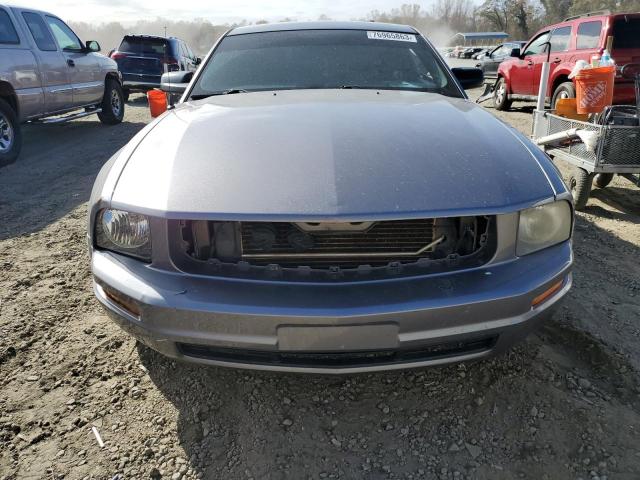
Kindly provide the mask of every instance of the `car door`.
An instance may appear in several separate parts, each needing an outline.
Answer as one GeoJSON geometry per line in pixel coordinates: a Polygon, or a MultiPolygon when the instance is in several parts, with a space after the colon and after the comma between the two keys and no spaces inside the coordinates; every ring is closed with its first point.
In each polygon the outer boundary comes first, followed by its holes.
{"type": "Polygon", "coordinates": [[[0,59],[0,78],[10,82],[19,100],[20,107],[18,113],[20,117],[20,121],[42,115],[44,106],[44,94],[42,88],[42,80],[36,57],[31,51],[32,47],[31,43],[27,41],[24,34],[19,35],[17,31],[24,32],[17,19],[13,17],[16,13],[0,6],[0,59]]]}
{"type": "Polygon", "coordinates": [[[50,15],[46,15],[45,20],[58,46],[65,58],[70,79],[73,86],[73,103],[76,107],[96,104],[100,102],[104,93],[104,81],[98,55],[87,51],[78,37],[63,21],[50,15]]]}
{"type": "Polygon", "coordinates": [[[188,55],[185,43],[183,41],[179,41],[181,60],[181,64],[183,68],[183,70],[188,71],[190,71],[190,59],[188,55]]]}
{"type": "Polygon", "coordinates": [[[44,114],[56,113],[73,108],[73,89],[64,57],[58,48],[40,13],[29,11],[21,11],[21,16],[25,26],[24,30],[29,32],[34,44],[33,52],[37,57],[42,80],[42,84],[44,95],[44,114]]]}
{"type": "Polygon", "coordinates": [[[188,44],[185,43],[185,47],[190,61],[190,65],[189,70],[194,72],[197,70],[198,66],[197,61],[197,57],[196,56],[190,48],[188,44]]]}
{"type": "MultiPolygon", "coordinates": [[[[569,59],[570,55],[568,52],[572,31],[572,25],[566,25],[555,28],[551,33],[550,37],[551,51],[549,56],[550,66],[549,78],[553,78],[554,70],[561,64],[569,59]]],[[[537,94],[539,89],[543,62],[547,60],[547,55],[544,51],[543,54],[534,56],[533,89],[533,94],[537,94]]]]}
{"type": "Polygon", "coordinates": [[[534,67],[536,63],[546,58],[546,48],[545,44],[549,41],[550,31],[540,33],[530,41],[524,49],[519,60],[512,65],[510,72],[510,86],[512,94],[523,95],[533,95],[538,92],[534,92],[534,67]]]}
{"type": "Polygon", "coordinates": [[[187,45],[186,43],[181,41],[181,50],[183,57],[184,61],[185,71],[194,71],[194,62],[187,45]]]}
{"type": "Polygon", "coordinates": [[[512,47],[506,44],[498,47],[491,52],[485,61],[484,67],[485,75],[491,77],[495,77],[497,74],[498,66],[503,60],[509,56],[512,47]]]}

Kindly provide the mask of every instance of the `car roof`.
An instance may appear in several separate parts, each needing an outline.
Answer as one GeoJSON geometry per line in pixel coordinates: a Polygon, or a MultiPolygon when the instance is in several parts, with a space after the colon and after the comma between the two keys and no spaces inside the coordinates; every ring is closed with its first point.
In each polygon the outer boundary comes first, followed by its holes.
{"type": "Polygon", "coordinates": [[[166,37],[154,35],[131,34],[124,34],[123,39],[127,38],[140,39],[152,39],[165,40],[170,43],[178,42],[178,41],[182,42],[186,44],[187,43],[177,37],[166,37]]]}
{"type": "Polygon", "coordinates": [[[288,22],[245,26],[232,29],[227,35],[237,35],[253,33],[284,31],[307,30],[361,30],[384,31],[402,33],[417,33],[413,27],[405,25],[394,24],[375,22],[353,21],[311,21],[307,22],[288,22]]]}
{"type": "Polygon", "coordinates": [[[166,37],[159,35],[154,35],[134,34],[125,34],[124,37],[137,38],[161,39],[166,40],[173,40],[178,38],[176,37],[166,37]]]}
{"type": "Polygon", "coordinates": [[[0,7],[7,9],[14,9],[20,11],[26,11],[41,14],[57,17],[59,16],[48,11],[17,4],[0,4],[0,7]]]}
{"type": "Polygon", "coordinates": [[[595,12],[582,15],[578,15],[567,18],[557,23],[548,25],[538,31],[547,30],[551,30],[558,27],[567,26],[576,23],[581,23],[609,19],[615,20],[627,17],[636,18],[640,16],[640,12],[633,12],[623,13],[625,12],[613,13],[604,11],[602,12],[595,12]]]}

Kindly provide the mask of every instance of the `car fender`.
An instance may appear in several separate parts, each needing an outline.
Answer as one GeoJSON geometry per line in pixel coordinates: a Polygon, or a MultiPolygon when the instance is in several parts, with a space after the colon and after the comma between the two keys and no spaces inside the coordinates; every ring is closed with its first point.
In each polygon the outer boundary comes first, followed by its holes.
{"type": "Polygon", "coordinates": [[[106,81],[107,78],[112,78],[116,79],[121,84],[121,75],[118,69],[117,63],[113,60],[103,55],[99,55],[99,59],[102,75],[106,81]]]}
{"type": "Polygon", "coordinates": [[[499,78],[501,77],[505,79],[506,87],[507,89],[507,93],[511,93],[511,77],[510,79],[511,68],[513,64],[513,60],[505,60],[498,65],[497,76],[499,78]]]}
{"type": "Polygon", "coordinates": [[[102,167],[97,176],[91,191],[87,212],[88,212],[87,220],[88,230],[87,238],[90,248],[93,242],[92,237],[94,230],[95,217],[98,211],[103,208],[109,208],[111,205],[111,199],[117,183],[131,156],[145,137],[149,134],[162,119],[164,117],[158,117],[150,122],[131,139],[128,143],[115,153],[112,156],[102,167]]]}
{"type": "Polygon", "coordinates": [[[572,70],[573,70],[574,64],[567,62],[563,62],[556,67],[552,73],[548,83],[548,89],[547,96],[552,97],[555,90],[560,84],[567,81],[571,81],[568,77],[572,70]]]}

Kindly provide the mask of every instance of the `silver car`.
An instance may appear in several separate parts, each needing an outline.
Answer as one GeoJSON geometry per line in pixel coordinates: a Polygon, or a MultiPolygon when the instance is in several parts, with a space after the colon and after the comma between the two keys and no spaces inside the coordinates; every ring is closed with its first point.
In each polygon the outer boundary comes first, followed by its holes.
{"type": "Polygon", "coordinates": [[[100,54],[100,45],[95,41],[82,42],[76,34],[60,19],[51,13],[0,4],[0,167],[13,162],[18,158],[22,144],[21,124],[26,122],[51,124],[64,122],[96,114],[102,123],[112,125],[120,123],[124,115],[124,105],[121,79],[116,62],[100,54]]]}
{"type": "Polygon", "coordinates": [[[91,198],[88,233],[95,294],[113,320],[143,343],[167,356],[207,364],[270,370],[341,373],[417,367],[482,358],[510,347],[546,318],[571,286],[573,206],[571,196],[548,157],[527,139],[468,100],[461,85],[479,85],[483,76],[475,69],[450,70],[429,42],[411,27],[387,24],[324,22],[242,27],[229,31],[212,50],[186,88],[179,104],[151,123],[105,165],[97,178],[91,198]]]}

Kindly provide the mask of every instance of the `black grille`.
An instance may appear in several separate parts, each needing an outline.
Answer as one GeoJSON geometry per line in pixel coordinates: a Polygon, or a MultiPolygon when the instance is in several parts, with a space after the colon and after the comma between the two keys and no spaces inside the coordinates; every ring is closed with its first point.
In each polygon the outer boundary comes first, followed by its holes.
{"type": "Polygon", "coordinates": [[[290,352],[246,350],[214,347],[190,344],[177,344],[179,351],[184,355],[189,357],[226,362],[259,365],[272,365],[314,368],[333,368],[362,367],[376,365],[390,365],[433,360],[489,351],[494,347],[497,340],[497,335],[465,341],[451,342],[426,346],[414,349],[349,352],[290,352]]]}
{"type": "Polygon", "coordinates": [[[419,219],[417,220],[383,221],[369,224],[365,223],[343,224],[354,230],[314,230],[317,226],[313,224],[302,225],[283,222],[270,223],[254,222],[242,222],[241,227],[242,257],[253,264],[262,265],[276,263],[282,266],[308,265],[312,266],[335,265],[341,267],[366,264],[376,265],[387,264],[392,261],[414,261],[429,254],[433,248],[427,248],[434,240],[434,219],[419,219]]]}
{"type": "Polygon", "coordinates": [[[172,259],[180,270],[193,274],[276,281],[335,281],[348,282],[430,274],[479,267],[489,261],[495,253],[497,242],[493,217],[468,217],[434,218],[349,222],[256,222],[191,220],[169,221],[169,230],[174,239],[170,244],[172,259]]]}

